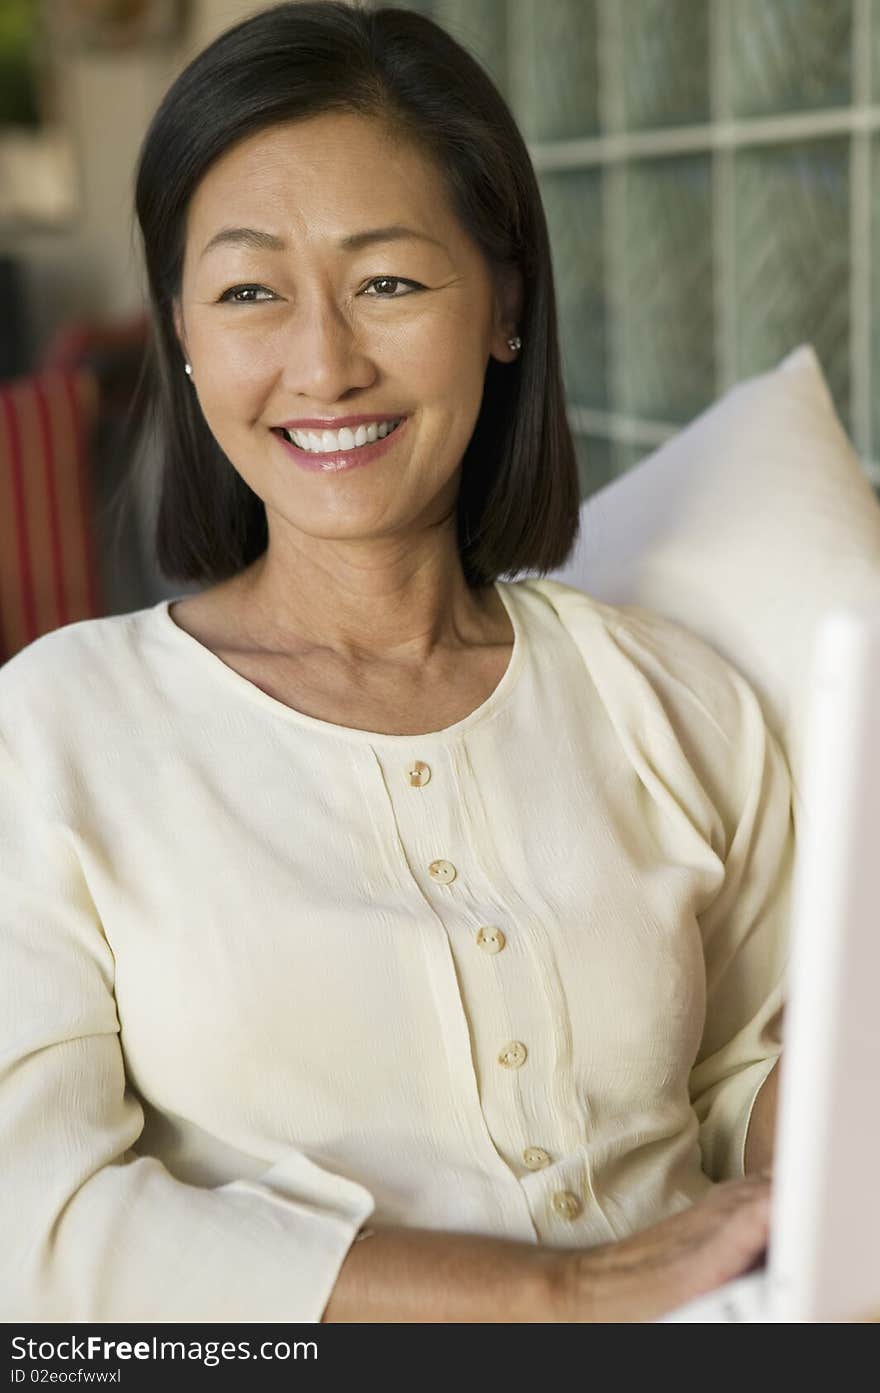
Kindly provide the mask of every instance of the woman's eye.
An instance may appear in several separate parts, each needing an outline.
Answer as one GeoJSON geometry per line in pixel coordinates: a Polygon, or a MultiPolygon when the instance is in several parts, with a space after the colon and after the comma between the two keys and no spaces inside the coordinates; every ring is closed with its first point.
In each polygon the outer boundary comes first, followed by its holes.
{"type": "Polygon", "coordinates": [[[227,302],[239,304],[255,303],[259,302],[254,297],[255,292],[262,291],[271,298],[272,292],[265,291],[265,287],[257,285],[243,285],[230,288],[220,298],[220,302],[227,302]],[[249,298],[237,298],[240,296],[246,296],[249,298]]]}
{"type": "MultiPolygon", "coordinates": [[[[411,280],[395,277],[384,276],[375,278],[367,286],[386,286],[390,285],[394,286],[407,285],[420,289],[425,288],[419,283],[411,280]]],[[[368,297],[372,298],[404,298],[404,296],[393,294],[380,293],[368,297]]],[[[406,294],[412,293],[407,290],[406,294]]]]}
{"type": "MultiPolygon", "coordinates": [[[[413,290],[405,290],[402,295],[395,292],[397,287],[408,286],[416,290],[425,289],[419,282],[397,277],[384,276],[375,278],[369,283],[365,294],[373,287],[378,287],[376,293],[370,294],[368,298],[403,298],[413,290]],[[388,291],[388,287],[395,287],[394,291],[388,291]]],[[[275,298],[272,292],[259,285],[243,285],[230,288],[221,295],[219,303],[249,304],[259,303],[263,300],[275,298]]]]}

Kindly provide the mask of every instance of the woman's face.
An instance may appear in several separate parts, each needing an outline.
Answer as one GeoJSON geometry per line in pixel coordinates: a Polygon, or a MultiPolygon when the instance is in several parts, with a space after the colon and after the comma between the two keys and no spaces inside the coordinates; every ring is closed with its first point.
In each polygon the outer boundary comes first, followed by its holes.
{"type": "Polygon", "coordinates": [[[384,127],[362,116],[334,113],[269,128],[232,148],[210,168],[192,197],[189,209],[181,296],[174,318],[207,424],[229,459],[266,506],[270,527],[293,528],[317,538],[394,537],[408,541],[451,511],[458,491],[460,461],[476,423],[489,356],[509,363],[515,356],[505,342],[517,325],[519,277],[496,286],[486,260],[453,216],[438,171],[411,145],[394,141],[384,127]],[[307,471],[296,464],[276,433],[281,424],[304,418],[331,420],[361,414],[409,418],[397,442],[364,468],[307,471]],[[359,237],[393,225],[410,230],[407,235],[359,237]]]}

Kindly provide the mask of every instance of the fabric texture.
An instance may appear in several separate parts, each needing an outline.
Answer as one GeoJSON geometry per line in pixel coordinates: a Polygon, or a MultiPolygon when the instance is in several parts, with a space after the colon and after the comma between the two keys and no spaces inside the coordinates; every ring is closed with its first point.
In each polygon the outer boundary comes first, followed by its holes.
{"type": "Polygon", "coordinates": [[[715,1181],[742,1174],[747,1124],[756,1093],[777,1058],[793,852],[790,774],[750,684],[696,635],[641,607],[611,606],[552,579],[497,583],[516,635],[508,667],[496,690],[464,719],[441,731],[406,737],[337,726],[293,710],[240,675],[175,623],[167,600],[131,614],[81,621],[40,637],[0,669],[0,1144],[3,1154],[0,1314],[7,1320],[319,1321],[349,1246],[363,1221],[488,1234],[561,1247],[584,1247],[623,1237],[699,1199],[715,1181]]]}

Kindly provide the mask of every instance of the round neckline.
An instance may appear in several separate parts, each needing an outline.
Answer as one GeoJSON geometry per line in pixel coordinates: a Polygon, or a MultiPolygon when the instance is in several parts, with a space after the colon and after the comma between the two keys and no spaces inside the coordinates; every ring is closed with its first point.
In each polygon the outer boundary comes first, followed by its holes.
{"type": "Polygon", "coordinates": [[[414,741],[439,740],[458,736],[494,714],[507,698],[523,666],[526,638],[509,583],[496,580],[493,584],[511,621],[514,636],[509,662],[498,684],[485,700],[466,716],[451,725],[436,731],[411,734],[396,734],[370,731],[329,722],[300,711],[271,696],[220,658],[210,649],[176,623],[170,612],[170,606],[188,596],[184,594],[160,600],[153,609],[163,629],[197,656],[199,660],[242,694],[284,720],[313,730],[332,734],[361,743],[384,742],[398,745],[414,741]]]}

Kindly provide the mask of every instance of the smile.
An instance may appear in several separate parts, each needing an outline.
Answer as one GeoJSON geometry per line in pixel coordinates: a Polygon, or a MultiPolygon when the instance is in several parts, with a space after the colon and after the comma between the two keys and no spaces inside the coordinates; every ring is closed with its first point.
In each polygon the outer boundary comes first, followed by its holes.
{"type": "Polygon", "coordinates": [[[358,427],[354,431],[344,427],[336,432],[325,431],[319,432],[272,428],[272,432],[289,458],[305,470],[337,473],[369,464],[397,445],[397,436],[405,434],[409,416],[358,427]],[[313,438],[318,449],[298,443],[313,438]]]}
{"type": "Polygon", "coordinates": [[[384,438],[398,427],[403,418],[392,418],[382,422],[359,426],[354,429],[344,427],[337,431],[325,430],[319,432],[311,430],[281,429],[283,436],[299,448],[315,454],[336,454],[342,451],[350,451],[384,438]]]}

